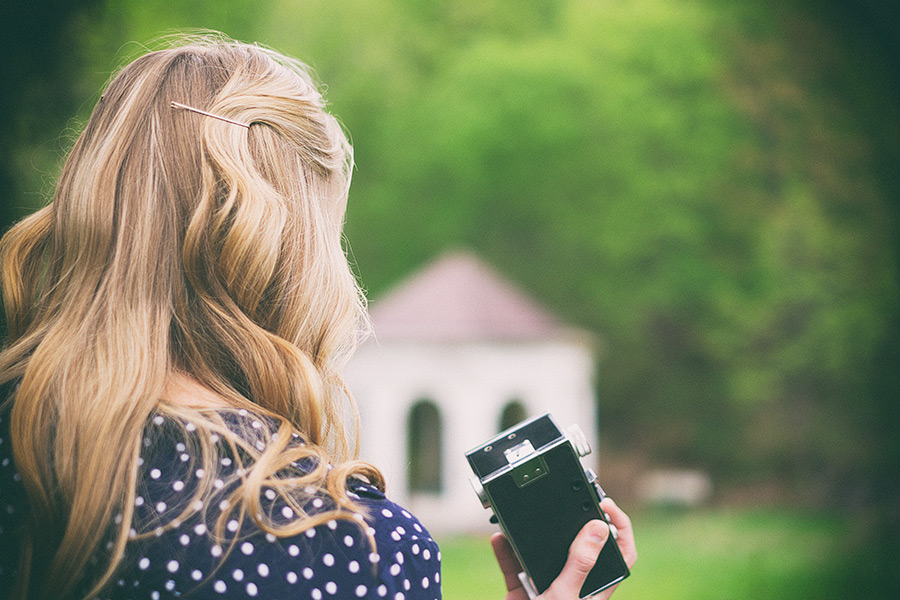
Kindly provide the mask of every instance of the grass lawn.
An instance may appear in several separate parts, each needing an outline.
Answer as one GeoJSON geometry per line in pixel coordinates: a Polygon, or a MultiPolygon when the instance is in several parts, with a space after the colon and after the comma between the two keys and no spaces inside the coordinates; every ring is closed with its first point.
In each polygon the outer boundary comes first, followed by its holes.
{"type": "MultiPolygon", "coordinates": [[[[617,600],[663,598],[670,600],[738,600],[753,598],[789,598],[793,600],[838,597],[837,586],[844,574],[836,561],[848,524],[836,516],[806,514],[783,510],[743,509],[719,509],[696,512],[648,512],[632,514],[640,557],[631,577],[622,584],[613,597],[617,600]]],[[[457,537],[438,540],[442,545],[444,598],[448,600],[502,600],[505,590],[486,538],[457,537]]]]}

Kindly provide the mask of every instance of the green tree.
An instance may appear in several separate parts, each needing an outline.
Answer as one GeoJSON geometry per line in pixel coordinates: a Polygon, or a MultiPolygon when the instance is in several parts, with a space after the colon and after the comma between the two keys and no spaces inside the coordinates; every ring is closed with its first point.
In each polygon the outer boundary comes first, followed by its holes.
{"type": "Polygon", "coordinates": [[[602,334],[608,351],[600,366],[599,395],[607,438],[616,445],[640,446],[657,461],[694,464],[740,479],[777,475],[786,481],[841,481],[862,453],[846,448],[862,424],[847,415],[846,398],[866,394],[865,368],[889,321],[898,287],[889,239],[894,231],[879,173],[886,152],[896,157],[896,145],[875,131],[899,120],[883,91],[858,69],[867,52],[836,37],[824,21],[797,7],[772,8],[763,2],[728,5],[699,1],[676,5],[658,0],[605,3],[571,0],[514,11],[504,2],[279,3],[268,26],[280,44],[314,60],[356,142],[358,165],[347,230],[362,275],[375,297],[396,278],[449,246],[472,246],[570,320],[602,334]]]}
{"type": "MultiPolygon", "coordinates": [[[[472,247],[570,321],[598,333],[606,350],[599,363],[598,399],[606,443],[644,453],[655,462],[701,466],[737,483],[775,475],[817,495],[853,478],[857,462],[871,460],[877,450],[855,443],[873,413],[848,407],[847,398],[871,398],[871,367],[897,313],[896,216],[889,201],[897,192],[897,104],[871,47],[804,3],[631,0],[613,3],[588,0],[546,0],[524,3],[507,0],[366,0],[247,3],[239,0],[173,5],[153,0],[120,2],[69,13],[58,27],[80,32],[60,45],[73,48],[54,70],[35,71],[36,90],[51,87],[64,69],[60,92],[71,105],[48,111],[47,128],[59,129],[78,101],[86,115],[91,96],[118,61],[143,49],[137,44],[169,29],[202,26],[270,44],[308,60],[329,85],[328,98],[353,135],[358,163],[347,226],[352,254],[373,298],[407,272],[450,246],[472,247]]],[[[5,141],[11,148],[7,172],[25,189],[39,189],[51,166],[27,176],[28,164],[52,165],[59,148],[31,135],[5,141]]],[[[42,113],[23,104],[13,108],[19,124],[42,113]]]]}

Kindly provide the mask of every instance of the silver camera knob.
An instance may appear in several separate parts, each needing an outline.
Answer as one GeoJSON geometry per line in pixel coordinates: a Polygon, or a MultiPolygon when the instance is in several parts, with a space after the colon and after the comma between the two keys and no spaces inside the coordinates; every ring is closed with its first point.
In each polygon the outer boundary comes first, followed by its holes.
{"type": "Polygon", "coordinates": [[[579,426],[576,424],[566,428],[566,436],[570,441],[577,454],[581,457],[585,457],[591,453],[591,447],[585,435],[579,426]]]}
{"type": "Polygon", "coordinates": [[[476,494],[478,498],[481,502],[484,508],[490,508],[491,504],[490,500],[483,486],[480,481],[478,477],[471,477],[469,481],[476,494]]]}

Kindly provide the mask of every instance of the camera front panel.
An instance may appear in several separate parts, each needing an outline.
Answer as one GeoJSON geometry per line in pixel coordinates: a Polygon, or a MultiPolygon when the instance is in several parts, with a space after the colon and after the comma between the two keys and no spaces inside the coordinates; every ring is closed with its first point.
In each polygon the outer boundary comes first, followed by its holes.
{"type": "MultiPolygon", "coordinates": [[[[605,519],[598,505],[600,499],[592,484],[587,478],[579,460],[570,443],[564,442],[534,455],[503,474],[485,483],[484,487],[498,520],[539,593],[545,591],[561,571],[567,559],[569,546],[583,526],[592,519],[605,519]]],[[[610,538],[581,590],[582,598],[616,583],[628,575],[628,570],[614,540],[610,538]]]]}
{"type": "MultiPolygon", "coordinates": [[[[571,543],[584,525],[594,519],[608,520],[598,506],[603,494],[591,473],[588,477],[577,454],[585,455],[591,451],[582,438],[579,446],[559,428],[549,412],[522,422],[498,435],[466,454],[469,464],[477,477],[473,481],[476,492],[484,505],[493,509],[496,518],[537,591],[542,594],[560,573],[566,561],[571,543]]],[[[580,593],[581,597],[589,596],[620,581],[629,575],[629,570],[612,536],[602,550],[580,593]]]]}

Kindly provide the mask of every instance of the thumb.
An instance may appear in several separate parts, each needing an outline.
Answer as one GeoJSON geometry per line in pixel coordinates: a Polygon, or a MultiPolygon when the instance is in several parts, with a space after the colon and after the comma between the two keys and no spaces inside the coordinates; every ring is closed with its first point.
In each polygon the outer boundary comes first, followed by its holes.
{"type": "Polygon", "coordinates": [[[609,536],[609,526],[603,521],[598,519],[588,522],[581,530],[570,547],[567,560],[560,574],[554,581],[542,597],[546,600],[560,600],[580,597],[580,591],[589,573],[595,564],[601,551],[609,536]]]}

